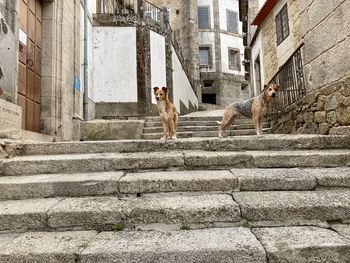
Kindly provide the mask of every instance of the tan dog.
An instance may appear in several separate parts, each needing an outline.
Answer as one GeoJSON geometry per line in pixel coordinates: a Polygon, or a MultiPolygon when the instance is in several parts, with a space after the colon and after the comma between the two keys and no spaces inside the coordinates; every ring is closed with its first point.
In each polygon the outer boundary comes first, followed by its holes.
{"type": "Polygon", "coordinates": [[[259,138],[262,134],[262,120],[268,110],[268,106],[271,100],[275,97],[276,93],[280,90],[280,86],[276,84],[269,84],[264,86],[264,88],[261,94],[257,96],[244,101],[231,104],[225,108],[222,121],[217,123],[221,125],[219,127],[219,137],[224,137],[226,129],[233,123],[235,118],[240,115],[248,118],[252,118],[256,132],[256,133],[259,138]]]}
{"type": "Polygon", "coordinates": [[[154,87],[153,89],[154,93],[157,103],[158,109],[163,127],[163,138],[161,138],[165,140],[170,139],[176,139],[176,131],[178,124],[178,115],[177,111],[175,107],[170,101],[168,98],[168,94],[169,90],[167,87],[157,88],[159,87],[154,87]]]}

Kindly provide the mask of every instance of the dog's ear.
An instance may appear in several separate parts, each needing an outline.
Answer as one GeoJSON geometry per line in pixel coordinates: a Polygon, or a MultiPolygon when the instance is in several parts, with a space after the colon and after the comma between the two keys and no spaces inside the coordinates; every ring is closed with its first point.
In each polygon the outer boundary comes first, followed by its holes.
{"type": "Polygon", "coordinates": [[[263,88],[262,92],[265,92],[267,89],[269,85],[267,84],[265,84],[263,88]]]}
{"type": "Polygon", "coordinates": [[[153,90],[154,94],[156,94],[156,92],[160,89],[158,87],[154,87],[153,90]]]}
{"type": "Polygon", "coordinates": [[[277,92],[281,90],[282,89],[281,86],[276,84],[277,90],[276,89],[277,92]]]}
{"type": "Polygon", "coordinates": [[[162,87],[162,90],[167,94],[169,89],[166,87],[162,87]]]}

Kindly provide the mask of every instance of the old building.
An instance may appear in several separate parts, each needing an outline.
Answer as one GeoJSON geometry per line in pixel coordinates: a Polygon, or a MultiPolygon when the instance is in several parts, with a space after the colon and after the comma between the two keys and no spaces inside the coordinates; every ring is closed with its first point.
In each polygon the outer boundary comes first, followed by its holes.
{"type": "Polygon", "coordinates": [[[218,0],[206,0],[176,1],[154,0],[153,2],[165,7],[169,10],[171,24],[175,32],[175,36],[180,46],[186,62],[189,66],[196,83],[198,83],[196,91],[203,103],[209,103],[221,105],[225,105],[237,100],[243,99],[249,97],[249,91],[247,87],[247,83],[244,78],[243,54],[242,29],[241,24],[238,19],[238,1],[218,0]]]}
{"type": "MultiPolygon", "coordinates": [[[[172,40],[173,33],[164,16],[152,17],[146,7],[151,5],[146,1],[88,0],[84,1],[74,0],[52,1],[30,0],[18,0],[14,1],[0,0],[0,107],[0,128],[1,136],[10,137],[33,138],[50,140],[54,138],[66,140],[80,140],[81,122],[97,118],[142,117],[156,114],[151,87],[156,86],[168,86],[172,88],[171,96],[181,114],[195,110],[198,106],[198,99],[193,89],[194,85],[188,71],[184,67],[183,58],[177,46],[172,40]]],[[[152,10],[159,15],[165,12],[153,5],[152,10]]]]}
{"type": "Polygon", "coordinates": [[[0,39],[0,50],[1,58],[0,65],[3,76],[0,81],[1,90],[0,101],[3,110],[2,121],[2,132],[21,128],[26,132],[22,137],[31,138],[38,135],[30,132],[47,134],[67,139],[79,139],[79,123],[82,119],[82,95],[79,84],[80,80],[80,17],[81,3],[77,0],[50,1],[30,0],[22,0],[8,1],[2,0],[0,4],[1,27],[0,34],[6,37],[0,39]],[[5,51],[7,53],[3,61],[5,51]],[[7,44],[11,44],[10,49],[7,44]]]}
{"type": "Polygon", "coordinates": [[[346,1],[317,1],[269,0],[265,1],[251,0],[242,0],[240,3],[241,17],[244,27],[246,42],[246,59],[250,60],[251,91],[255,93],[260,92],[262,85],[271,82],[277,82],[283,87],[277,107],[282,111],[276,118],[273,127],[275,132],[288,133],[311,133],[332,134],[343,133],[350,134],[350,105],[349,101],[350,91],[350,68],[346,66],[350,61],[349,36],[350,3],[346,1]]]}

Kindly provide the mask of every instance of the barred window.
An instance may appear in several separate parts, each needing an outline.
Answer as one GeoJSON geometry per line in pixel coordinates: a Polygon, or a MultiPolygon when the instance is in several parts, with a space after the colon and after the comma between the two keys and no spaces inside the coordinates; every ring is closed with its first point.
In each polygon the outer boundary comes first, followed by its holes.
{"type": "Polygon", "coordinates": [[[276,16],[275,18],[276,26],[277,44],[278,45],[281,43],[288,37],[289,33],[289,25],[288,16],[287,3],[276,16]]]}
{"type": "Polygon", "coordinates": [[[241,66],[240,51],[236,49],[229,49],[229,69],[234,70],[240,71],[241,70],[241,66]]]}
{"type": "Polygon", "coordinates": [[[202,7],[198,7],[198,28],[201,29],[208,29],[210,28],[209,23],[210,25],[209,18],[209,7],[204,7],[204,6],[202,7]]]}
{"type": "Polygon", "coordinates": [[[238,13],[231,10],[227,10],[226,16],[227,22],[227,31],[230,32],[234,33],[238,33],[238,13]]]}
{"type": "Polygon", "coordinates": [[[199,60],[200,66],[210,66],[210,48],[208,47],[199,47],[199,60]]]}

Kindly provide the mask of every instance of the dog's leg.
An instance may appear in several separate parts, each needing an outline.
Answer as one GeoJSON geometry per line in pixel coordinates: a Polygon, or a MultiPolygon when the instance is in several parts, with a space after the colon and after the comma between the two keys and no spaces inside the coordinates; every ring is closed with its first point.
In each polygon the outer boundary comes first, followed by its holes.
{"type": "Polygon", "coordinates": [[[223,118],[221,122],[218,122],[219,126],[219,135],[218,133],[219,138],[226,137],[226,133],[225,132],[228,127],[232,124],[236,115],[234,110],[232,106],[230,107],[229,105],[224,111],[223,118]]]}
{"type": "Polygon", "coordinates": [[[253,121],[257,137],[261,137],[261,118],[258,116],[253,116],[253,121]]]}
{"type": "Polygon", "coordinates": [[[261,138],[263,134],[262,127],[262,118],[259,118],[259,132],[261,138]]]}
{"type": "Polygon", "coordinates": [[[165,122],[162,122],[163,128],[163,137],[161,139],[166,141],[167,139],[167,126],[165,122]]]}
{"type": "Polygon", "coordinates": [[[178,122],[178,115],[179,114],[175,113],[174,117],[174,121],[173,125],[174,123],[173,137],[171,138],[176,139],[177,139],[176,130],[177,132],[178,122]]]}

